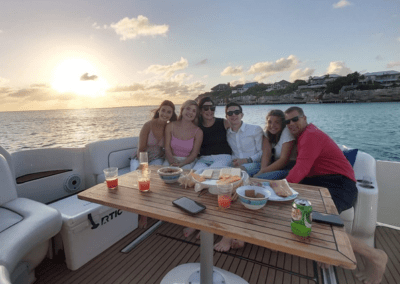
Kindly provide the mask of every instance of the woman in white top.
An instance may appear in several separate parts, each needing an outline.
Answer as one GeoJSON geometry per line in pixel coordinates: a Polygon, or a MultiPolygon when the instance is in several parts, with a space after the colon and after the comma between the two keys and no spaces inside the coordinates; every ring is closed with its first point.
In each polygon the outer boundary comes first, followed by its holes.
{"type": "Polygon", "coordinates": [[[261,170],[253,177],[272,180],[284,179],[288,174],[290,170],[294,166],[296,157],[296,152],[295,139],[288,129],[286,128],[284,112],[280,110],[272,110],[267,114],[266,121],[266,133],[263,142],[263,152],[261,162],[261,170]]]}

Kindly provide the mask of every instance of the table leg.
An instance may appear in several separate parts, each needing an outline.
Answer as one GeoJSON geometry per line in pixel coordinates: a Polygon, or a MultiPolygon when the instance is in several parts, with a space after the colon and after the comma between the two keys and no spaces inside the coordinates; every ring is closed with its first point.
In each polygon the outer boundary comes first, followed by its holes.
{"type": "Polygon", "coordinates": [[[248,284],[248,282],[233,273],[223,270],[213,266],[213,256],[214,252],[213,247],[213,241],[214,237],[213,233],[201,231],[200,238],[201,236],[200,255],[200,263],[189,263],[180,265],[171,270],[162,280],[160,284],[183,284],[181,283],[202,284],[248,284]]]}
{"type": "Polygon", "coordinates": [[[213,233],[209,233],[204,231],[201,231],[200,235],[201,239],[200,254],[200,275],[201,283],[210,284],[214,283],[213,282],[213,241],[214,237],[213,233]]]}

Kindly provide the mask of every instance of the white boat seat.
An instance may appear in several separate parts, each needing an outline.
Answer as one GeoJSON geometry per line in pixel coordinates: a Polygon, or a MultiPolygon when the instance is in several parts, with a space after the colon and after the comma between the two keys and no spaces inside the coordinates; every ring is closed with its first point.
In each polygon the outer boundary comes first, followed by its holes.
{"type": "MultiPolygon", "coordinates": [[[[358,150],[353,167],[355,175],[357,181],[356,185],[358,190],[358,197],[354,208],[342,212],[340,215],[345,224],[346,231],[355,237],[363,241],[373,248],[374,246],[374,237],[377,219],[378,194],[379,192],[376,177],[376,161],[372,156],[362,151],[358,150]],[[370,183],[366,187],[361,181],[366,178],[368,178],[370,183]]],[[[345,146],[341,146],[339,145],[342,150],[352,150],[345,146]]]]}
{"type": "Polygon", "coordinates": [[[20,215],[12,211],[2,207],[0,207],[0,215],[2,219],[1,223],[0,224],[0,233],[6,230],[12,226],[13,226],[23,220],[23,217],[20,215]]]}
{"type": "Polygon", "coordinates": [[[61,214],[56,210],[44,204],[25,198],[18,198],[14,180],[7,162],[3,155],[0,155],[0,179],[2,182],[0,185],[0,218],[2,221],[0,233],[0,266],[3,266],[11,275],[12,282],[25,283],[31,283],[34,279],[34,267],[43,260],[47,250],[49,240],[60,231],[62,224],[61,214]],[[26,274],[29,278],[18,278],[19,275],[13,274],[19,264],[26,261],[30,264],[26,266],[29,270],[26,274]],[[40,248],[40,253],[37,249],[40,248]]]}
{"type": "Polygon", "coordinates": [[[93,186],[104,181],[105,180],[103,170],[109,167],[117,167],[119,170],[118,174],[121,175],[130,172],[130,158],[136,154],[138,145],[138,137],[128,137],[119,139],[103,141],[99,141],[87,144],[85,147],[85,153],[87,161],[89,161],[88,169],[92,172],[88,174],[92,176],[86,181],[88,182],[87,187],[93,186]]]}
{"type": "Polygon", "coordinates": [[[0,283],[3,284],[11,284],[10,280],[10,276],[9,273],[6,268],[2,265],[0,265],[0,283]]]}

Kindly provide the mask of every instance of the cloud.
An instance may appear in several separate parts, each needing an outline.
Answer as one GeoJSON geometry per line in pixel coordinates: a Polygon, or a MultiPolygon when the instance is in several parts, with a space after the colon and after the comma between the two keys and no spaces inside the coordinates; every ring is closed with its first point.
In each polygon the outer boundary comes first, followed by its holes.
{"type": "Polygon", "coordinates": [[[230,85],[232,86],[236,86],[240,84],[244,84],[248,82],[243,76],[242,78],[241,78],[237,80],[230,81],[230,85]]]}
{"type": "Polygon", "coordinates": [[[164,78],[168,79],[172,77],[176,71],[182,70],[187,68],[188,66],[188,62],[186,58],[181,57],[180,61],[174,63],[170,65],[151,65],[143,72],[148,74],[151,73],[159,75],[163,74],[164,78]]]}
{"type": "Polygon", "coordinates": [[[340,61],[336,61],[334,62],[330,62],[330,64],[327,70],[327,74],[335,74],[345,76],[350,73],[352,73],[351,69],[347,67],[345,63],[340,61]]]}
{"type": "Polygon", "coordinates": [[[88,73],[84,73],[80,78],[81,81],[93,81],[98,79],[98,76],[97,75],[93,75],[89,76],[88,73]]]}
{"type": "Polygon", "coordinates": [[[300,79],[306,79],[314,73],[315,69],[306,68],[302,70],[301,69],[297,69],[291,73],[290,78],[290,80],[294,82],[295,80],[300,79]]]}
{"type": "Polygon", "coordinates": [[[4,85],[10,82],[10,80],[5,78],[0,77],[0,86],[3,85],[4,85]]]}
{"type": "Polygon", "coordinates": [[[379,55],[378,55],[374,58],[379,61],[383,60],[383,57],[379,55]]]}
{"type": "Polygon", "coordinates": [[[138,36],[149,36],[164,35],[168,32],[169,26],[167,25],[156,25],[150,23],[147,17],[140,15],[136,18],[128,19],[130,18],[126,17],[114,24],[114,23],[110,25],[120,37],[120,40],[124,40],[136,38],[138,36]]]}
{"type": "Polygon", "coordinates": [[[243,74],[243,68],[242,66],[234,67],[229,66],[225,68],[221,73],[222,76],[242,76],[243,74]]]}
{"type": "Polygon", "coordinates": [[[390,62],[387,64],[387,68],[394,68],[392,67],[400,66],[400,61],[396,61],[398,62],[390,62]]]}
{"type": "Polygon", "coordinates": [[[98,29],[106,29],[109,27],[107,25],[99,26],[101,25],[97,24],[97,22],[94,22],[92,25],[93,28],[98,29]]]}
{"type": "Polygon", "coordinates": [[[0,94],[7,94],[11,92],[11,89],[7,87],[0,87],[0,94]]]}
{"type": "Polygon", "coordinates": [[[299,63],[299,61],[296,56],[292,55],[291,55],[287,57],[289,58],[281,58],[277,60],[274,62],[260,62],[255,64],[251,66],[247,73],[250,74],[257,74],[254,79],[254,80],[258,81],[262,81],[266,79],[268,77],[280,72],[294,70],[299,63]]]}
{"type": "Polygon", "coordinates": [[[337,3],[333,4],[333,7],[336,8],[343,8],[347,6],[348,6],[353,4],[346,0],[341,0],[337,3]]]}
{"type": "Polygon", "coordinates": [[[0,30],[0,34],[3,33],[3,30],[0,30]]]}
{"type": "Polygon", "coordinates": [[[208,59],[205,59],[201,61],[196,64],[196,66],[203,65],[208,63],[208,59]]]}
{"type": "Polygon", "coordinates": [[[0,88],[0,94],[3,94],[10,102],[10,99],[22,104],[32,102],[38,102],[59,101],[72,100],[78,97],[77,95],[68,93],[58,93],[50,87],[45,84],[32,84],[30,87],[21,89],[13,90],[9,88],[0,88]]]}
{"type": "Polygon", "coordinates": [[[154,81],[146,81],[139,83],[135,83],[131,85],[127,86],[121,86],[108,91],[111,93],[115,93],[118,94],[118,98],[121,99],[130,100],[134,99],[136,104],[140,103],[147,104],[152,100],[169,99],[174,100],[174,103],[179,103],[185,100],[194,98],[203,92],[204,92],[205,84],[199,81],[191,83],[184,84],[178,80],[173,80],[165,81],[158,80],[154,81]]]}

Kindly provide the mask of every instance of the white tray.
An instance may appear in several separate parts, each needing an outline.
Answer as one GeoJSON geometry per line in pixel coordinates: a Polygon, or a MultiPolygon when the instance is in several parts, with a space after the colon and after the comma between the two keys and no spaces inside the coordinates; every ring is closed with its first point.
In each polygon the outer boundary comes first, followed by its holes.
{"type": "Polygon", "coordinates": [[[260,186],[270,191],[271,192],[271,196],[268,199],[271,201],[289,201],[294,199],[297,198],[297,197],[299,193],[291,188],[292,187],[289,187],[293,194],[287,197],[281,197],[276,194],[274,190],[270,187],[270,183],[268,182],[251,182],[252,185],[260,186]]]}
{"type": "MultiPolygon", "coordinates": [[[[211,179],[207,179],[206,181],[200,183],[205,186],[206,186],[211,194],[217,194],[217,183],[219,176],[219,171],[223,168],[230,168],[228,167],[208,167],[210,168],[206,168],[198,170],[194,173],[201,175],[202,174],[204,170],[211,169],[213,170],[213,175],[211,179]]],[[[246,181],[249,177],[249,176],[246,171],[241,170],[241,178],[240,180],[233,183],[233,187],[239,185],[242,181],[246,181]]]]}

